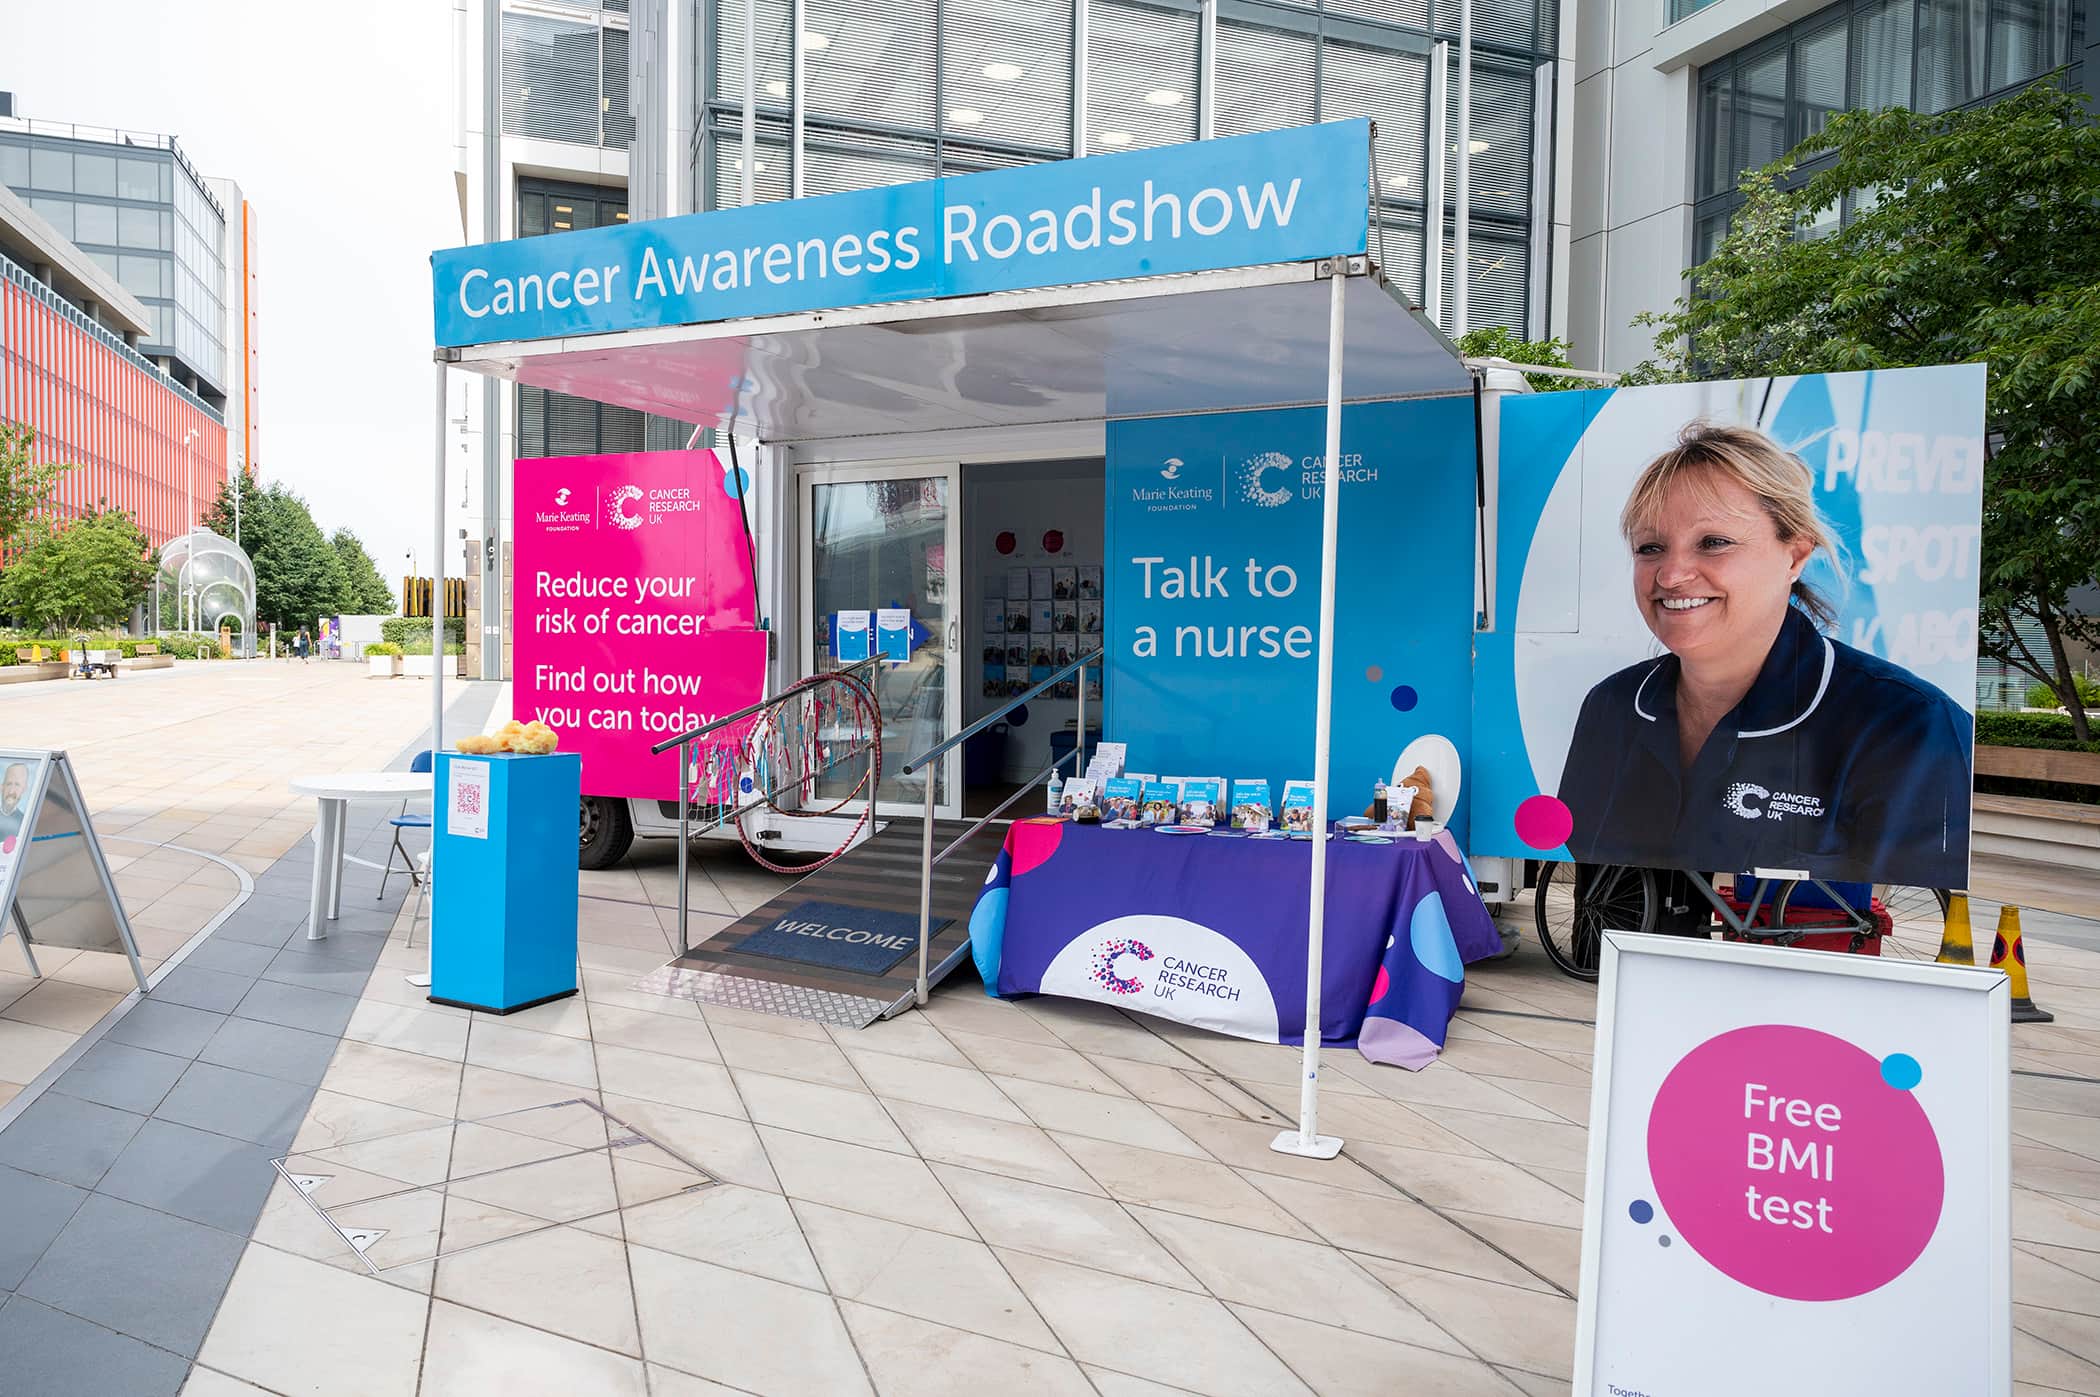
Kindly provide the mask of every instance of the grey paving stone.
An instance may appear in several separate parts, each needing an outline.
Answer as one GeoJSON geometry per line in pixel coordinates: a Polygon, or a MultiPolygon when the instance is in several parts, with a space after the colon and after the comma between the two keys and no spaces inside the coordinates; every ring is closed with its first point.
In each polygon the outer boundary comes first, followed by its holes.
{"type": "Polygon", "coordinates": [[[187,1059],[105,1040],[95,1044],[61,1075],[54,1089],[86,1100],[149,1116],[188,1065],[187,1059]]]}
{"type": "Polygon", "coordinates": [[[83,1189],[0,1165],[0,1290],[11,1291],[19,1285],[87,1196],[83,1189]]]}
{"type": "Polygon", "coordinates": [[[234,1012],[236,1016],[339,1037],[356,1010],[358,999],[352,996],[264,979],[258,981],[234,1012]]]}
{"type": "Polygon", "coordinates": [[[243,1237],[110,1197],[95,1195],[86,1200],[18,1289],[17,1300],[27,1298],[185,1356],[195,1357],[245,1244],[243,1237]]]}
{"type": "Polygon", "coordinates": [[[236,1016],[229,1018],[199,1056],[198,1060],[307,1085],[319,1085],[337,1049],[338,1037],[236,1016]]]}
{"type": "Polygon", "coordinates": [[[56,1092],[45,1092],[0,1133],[0,1164],[92,1189],[143,1123],[143,1116],[56,1092]]]}
{"type": "Polygon", "coordinates": [[[310,941],[303,938],[289,942],[279,955],[296,954],[341,965],[357,965],[368,966],[376,962],[387,942],[387,934],[332,926],[329,935],[319,941],[310,941]]]}
{"type": "Polygon", "coordinates": [[[179,1357],[17,1295],[0,1308],[0,1375],[5,1373],[9,1391],[44,1397],[175,1397],[185,1383],[189,1365],[179,1357]]]}
{"type": "Polygon", "coordinates": [[[361,994],[370,973],[370,966],[345,963],[289,949],[278,954],[261,978],[353,996],[361,994]]]}
{"type": "Polygon", "coordinates": [[[105,1039],[187,1058],[194,1057],[217,1029],[224,1015],[179,1004],[158,1002],[149,997],[134,1005],[105,1035],[105,1039]]]}
{"type": "Polygon", "coordinates": [[[157,1119],[169,1120],[276,1149],[288,1144],[296,1133],[313,1093],[312,1087],[202,1062],[192,1064],[155,1113],[157,1119]]]}
{"type": "Polygon", "coordinates": [[[97,1186],[99,1192],[245,1237],[251,1229],[277,1176],[272,1164],[273,1153],[264,1147],[169,1121],[149,1119],[97,1186]]]}
{"type": "MultiPolygon", "coordinates": [[[[281,948],[290,937],[301,928],[304,919],[303,914],[297,919],[280,921],[259,916],[230,918],[215,931],[212,941],[228,941],[242,943],[271,951],[281,948]]],[[[264,956],[263,964],[267,963],[268,956],[264,956]]]]}
{"type": "Polygon", "coordinates": [[[219,1013],[229,1013],[252,985],[260,969],[243,975],[194,963],[194,956],[207,948],[202,945],[154,987],[153,996],[157,1002],[178,1004],[219,1013]]]}
{"type": "MultiPolygon", "coordinates": [[[[252,978],[260,975],[280,949],[278,945],[252,943],[235,934],[240,929],[228,924],[222,927],[189,954],[177,970],[196,967],[252,978]]],[[[290,933],[288,929],[283,935],[288,939],[290,933]]]]}

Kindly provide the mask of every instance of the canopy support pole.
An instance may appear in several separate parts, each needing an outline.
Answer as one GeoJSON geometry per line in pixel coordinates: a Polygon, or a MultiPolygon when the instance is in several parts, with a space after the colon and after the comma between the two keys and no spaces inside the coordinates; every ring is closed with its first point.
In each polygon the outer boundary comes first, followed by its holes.
{"type": "Polygon", "coordinates": [[[1460,25],[1457,82],[1456,216],[1454,231],[1454,270],[1450,334],[1454,340],[1464,337],[1470,329],[1469,285],[1470,281],[1470,226],[1471,146],[1472,0],[1460,0],[1460,25]]]}
{"type": "Polygon", "coordinates": [[[1317,656],[1313,808],[1315,820],[1311,852],[1305,1011],[1299,1128],[1281,1132],[1270,1145],[1275,1152],[1331,1160],[1342,1149],[1342,1139],[1317,1133],[1318,1077],[1322,1036],[1321,1017],[1323,944],[1330,789],[1329,773],[1339,502],[1345,300],[1350,266],[1345,256],[1330,262],[1330,312],[1325,437],[1322,476],[1322,548],[1317,656]]]}
{"type": "MultiPolygon", "coordinates": [[[[435,385],[432,550],[433,563],[432,614],[432,696],[431,753],[435,754],[443,748],[444,674],[448,659],[445,641],[444,537],[448,392],[447,367],[441,362],[435,365],[435,385]]],[[[434,853],[441,803],[438,791],[432,790],[433,845],[430,867],[426,876],[434,880],[436,873],[434,853]]],[[[409,985],[426,989],[432,982],[427,966],[424,971],[403,977],[409,985]]],[[[431,912],[431,933],[425,947],[435,947],[435,898],[427,899],[431,912]]],[[[413,920],[408,933],[412,942],[413,920]]]]}

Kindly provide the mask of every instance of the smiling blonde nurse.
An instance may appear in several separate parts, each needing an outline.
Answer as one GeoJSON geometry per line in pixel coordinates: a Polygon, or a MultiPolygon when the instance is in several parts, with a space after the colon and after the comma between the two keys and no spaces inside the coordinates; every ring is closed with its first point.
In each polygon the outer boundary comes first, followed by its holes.
{"type": "Polygon", "coordinates": [[[1694,424],[1638,477],[1621,514],[1621,530],[1631,550],[1634,602],[1666,654],[1619,671],[1588,692],[1574,731],[1558,794],[1574,818],[1568,849],[1580,861],[1713,871],[1762,868],[1810,871],[1817,876],[1959,888],[1967,884],[1971,719],[1943,690],[1900,667],[1829,637],[1836,611],[1802,574],[1819,551],[1838,569],[1838,547],[1815,506],[1812,475],[1801,462],[1755,429],[1694,424]]]}

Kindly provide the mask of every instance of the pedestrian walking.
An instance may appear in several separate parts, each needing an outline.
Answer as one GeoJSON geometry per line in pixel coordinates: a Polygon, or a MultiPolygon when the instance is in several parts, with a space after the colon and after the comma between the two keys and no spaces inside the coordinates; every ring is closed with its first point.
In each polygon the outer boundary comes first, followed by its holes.
{"type": "Polygon", "coordinates": [[[294,640],[294,650],[302,664],[308,663],[311,644],[309,634],[305,628],[301,627],[294,640]]]}

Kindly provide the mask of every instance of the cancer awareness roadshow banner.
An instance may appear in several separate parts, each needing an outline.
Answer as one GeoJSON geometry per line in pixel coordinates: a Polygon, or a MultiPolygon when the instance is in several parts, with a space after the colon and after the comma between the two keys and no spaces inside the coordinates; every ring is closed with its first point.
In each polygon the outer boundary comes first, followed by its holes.
{"type": "Polygon", "coordinates": [[[1495,628],[1476,642],[1471,853],[1715,871],[1772,870],[1790,875],[1960,888],[1967,883],[1984,438],[1984,366],[1962,366],[1516,396],[1501,404],[1499,552],[1495,628]],[[1733,464],[1692,470],[1628,539],[1621,513],[1652,466],[1689,436],[1721,430],[1709,450],[1733,464]],[[1694,752],[1683,748],[1679,694],[1709,683],[1742,696],[1694,752]],[[1835,549],[1779,538],[1780,495],[1813,510],[1835,549]],[[1826,619],[1787,602],[1796,543],[1806,555],[1797,579],[1828,603],[1826,619]]]}
{"type": "Polygon", "coordinates": [[[767,636],[756,628],[753,578],[734,477],[710,450],[520,459],[516,463],[515,621],[513,711],[520,720],[538,719],[559,731],[564,749],[581,753],[584,794],[675,800],[676,754],[649,755],[655,742],[757,702],[763,695],[767,636]]]}
{"type": "Polygon", "coordinates": [[[2005,977],[1973,969],[1617,933],[1607,938],[1600,990],[1574,1390],[1578,1397],[1812,1397],[2001,1397],[2011,1391],[2009,1035],[2005,977]]]}
{"type": "MultiPolygon", "coordinates": [[[[1126,744],[1133,769],[1266,779],[1275,793],[1291,780],[1312,780],[1325,417],[1322,410],[1285,410],[1111,422],[1107,448],[1106,733],[1126,744]]],[[[1434,732],[1467,750],[1475,561],[1475,464],[1471,398],[1350,406],[1343,414],[1330,812],[1334,816],[1361,813],[1409,740],[1434,732]]],[[[1468,806],[1463,789],[1448,825],[1465,847],[1468,806]]]]}

